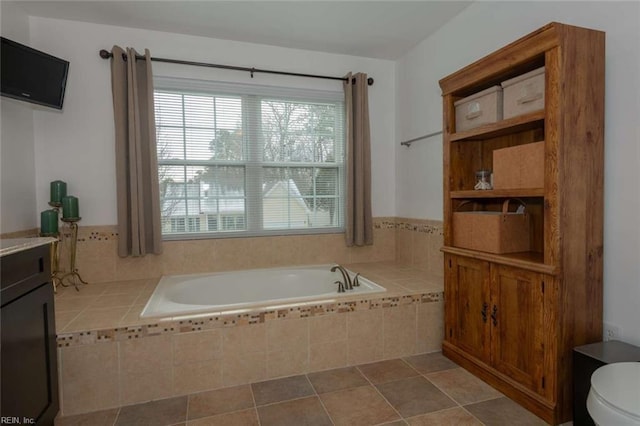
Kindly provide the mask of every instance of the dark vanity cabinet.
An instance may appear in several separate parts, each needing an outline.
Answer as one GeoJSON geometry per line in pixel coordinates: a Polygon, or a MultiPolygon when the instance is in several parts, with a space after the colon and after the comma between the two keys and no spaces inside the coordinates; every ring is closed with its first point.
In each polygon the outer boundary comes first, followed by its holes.
{"type": "Polygon", "coordinates": [[[54,314],[54,297],[50,269],[50,244],[30,248],[0,257],[1,289],[0,293],[1,315],[1,404],[0,408],[2,419],[17,424],[53,425],[55,417],[59,409],[56,342],[54,314]]]}

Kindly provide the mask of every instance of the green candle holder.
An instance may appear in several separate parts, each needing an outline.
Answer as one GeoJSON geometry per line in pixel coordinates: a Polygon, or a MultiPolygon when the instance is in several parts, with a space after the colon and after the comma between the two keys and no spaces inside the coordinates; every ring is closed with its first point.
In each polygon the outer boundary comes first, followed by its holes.
{"type": "Polygon", "coordinates": [[[77,222],[82,219],[80,217],[68,218],[63,217],[61,219],[65,226],[70,230],[69,249],[69,271],[67,272],[60,271],[57,267],[52,278],[54,282],[54,291],[57,285],[60,285],[66,287],[72,284],[77,291],[79,291],[79,284],[87,284],[89,283],[83,280],[76,267],[77,236],[78,232],[78,227],[77,222]]]}
{"type": "Polygon", "coordinates": [[[63,219],[75,219],[79,220],[79,205],[78,198],[74,196],[66,196],[62,198],[62,203],[63,219]]]}
{"type": "Polygon", "coordinates": [[[58,238],[52,245],[51,260],[52,280],[55,293],[58,286],[67,287],[72,285],[79,292],[79,284],[88,284],[80,275],[76,267],[76,260],[78,229],[77,222],[81,220],[77,197],[67,195],[67,187],[65,182],[58,180],[51,182],[51,197],[48,203],[53,209],[41,212],[41,236],[48,236],[58,238]],[[67,272],[60,269],[60,241],[69,249],[69,268],[67,272]],[[58,220],[62,221],[63,229],[58,230],[58,220]],[[62,217],[59,216],[62,211],[62,217]]]}
{"type": "Polygon", "coordinates": [[[65,182],[58,180],[50,182],[50,203],[60,203],[67,194],[67,186],[65,182]]]}

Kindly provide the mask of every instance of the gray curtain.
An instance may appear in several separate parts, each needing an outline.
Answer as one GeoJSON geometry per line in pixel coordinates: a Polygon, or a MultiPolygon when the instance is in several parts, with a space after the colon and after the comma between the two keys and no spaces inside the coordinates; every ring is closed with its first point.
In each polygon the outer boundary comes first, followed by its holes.
{"type": "Polygon", "coordinates": [[[346,119],[346,172],[347,176],[345,237],[347,246],[364,246],[373,244],[373,229],[371,207],[371,158],[367,75],[363,73],[357,73],[353,75],[349,72],[344,83],[346,119]]]}
{"type": "Polygon", "coordinates": [[[115,45],[112,50],[111,66],[115,130],[118,234],[118,253],[120,257],[133,256],[143,256],[148,253],[162,253],[162,248],[158,175],[152,70],[149,50],[145,50],[144,59],[136,59],[136,51],[128,47],[126,51],[115,45]]]}

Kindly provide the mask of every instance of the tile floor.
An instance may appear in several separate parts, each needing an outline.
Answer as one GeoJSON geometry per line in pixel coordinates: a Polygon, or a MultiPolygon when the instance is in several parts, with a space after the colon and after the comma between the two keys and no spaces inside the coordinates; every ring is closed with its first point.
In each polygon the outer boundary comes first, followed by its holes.
{"type": "Polygon", "coordinates": [[[546,423],[443,356],[439,353],[431,353],[284,378],[204,392],[92,413],[56,419],[56,426],[167,425],[195,426],[304,425],[467,425],[545,425],[546,423]]]}

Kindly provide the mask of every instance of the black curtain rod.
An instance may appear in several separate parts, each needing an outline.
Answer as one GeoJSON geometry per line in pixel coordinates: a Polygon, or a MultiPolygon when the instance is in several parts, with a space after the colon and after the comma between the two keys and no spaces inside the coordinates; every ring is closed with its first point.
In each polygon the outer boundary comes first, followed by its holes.
{"type": "MultiPolygon", "coordinates": [[[[235,66],[198,62],[161,58],[150,57],[152,61],[169,63],[186,65],[224,69],[249,72],[252,78],[254,73],[263,73],[313,78],[347,81],[347,78],[309,74],[280,71],[235,66]]],[[[112,53],[102,48],[99,52],[100,57],[104,59],[108,59],[112,57],[112,53]]],[[[366,80],[369,86],[374,85],[374,79],[370,77],[366,80]]],[[[136,55],[136,59],[144,59],[144,55],[136,55]]],[[[123,58],[126,62],[126,54],[123,53],[123,58]]],[[[354,83],[356,79],[352,79],[352,83],[354,83]]]]}

